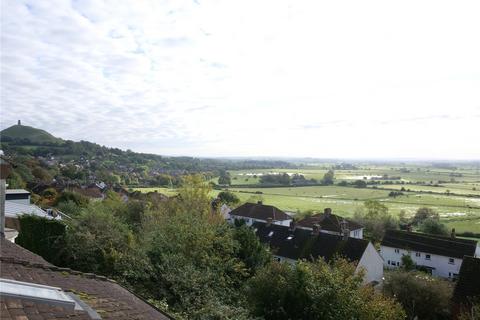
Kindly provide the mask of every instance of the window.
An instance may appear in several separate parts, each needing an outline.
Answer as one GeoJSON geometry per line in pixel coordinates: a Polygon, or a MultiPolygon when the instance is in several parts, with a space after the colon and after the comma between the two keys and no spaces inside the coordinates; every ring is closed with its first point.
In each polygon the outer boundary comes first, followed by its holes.
{"type": "Polygon", "coordinates": [[[397,262],[397,266],[400,266],[400,264],[401,263],[397,262]]]}
{"type": "Polygon", "coordinates": [[[293,239],[293,236],[289,236],[288,235],[287,240],[289,240],[293,239]]]}
{"type": "Polygon", "coordinates": [[[416,252],[416,257],[421,257],[421,253],[420,252],[416,252]]]}
{"type": "Polygon", "coordinates": [[[454,258],[449,258],[449,264],[455,264],[454,258]]]}
{"type": "Polygon", "coordinates": [[[388,260],[387,264],[390,265],[390,260],[388,260]]]}
{"type": "Polygon", "coordinates": [[[426,260],[431,260],[431,255],[430,254],[426,254],[425,257],[426,260]]]}
{"type": "Polygon", "coordinates": [[[270,231],[268,235],[268,237],[272,237],[274,233],[273,231],[270,231]]]}
{"type": "Polygon", "coordinates": [[[399,249],[395,249],[395,253],[399,253],[399,249]]]}

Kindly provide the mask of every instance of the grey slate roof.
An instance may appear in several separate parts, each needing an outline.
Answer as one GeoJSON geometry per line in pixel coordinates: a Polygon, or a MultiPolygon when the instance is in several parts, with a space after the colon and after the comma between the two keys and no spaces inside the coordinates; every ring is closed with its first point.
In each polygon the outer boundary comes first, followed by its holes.
{"type": "Polygon", "coordinates": [[[280,221],[289,220],[293,218],[276,207],[259,203],[256,204],[248,202],[244,204],[231,211],[230,215],[242,216],[243,217],[252,218],[266,221],[268,218],[272,218],[275,221],[280,221]]]}
{"type": "Polygon", "coordinates": [[[269,225],[261,222],[255,222],[252,226],[261,242],[269,245],[272,251],[275,255],[295,260],[302,259],[316,259],[320,257],[328,261],[337,256],[341,256],[350,261],[359,261],[361,258],[369,243],[367,240],[352,238],[345,240],[340,236],[320,232],[318,235],[313,235],[311,231],[297,228],[293,231],[290,227],[272,224],[269,225]]]}
{"type": "Polygon", "coordinates": [[[322,213],[316,214],[305,218],[297,222],[297,227],[312,228],[316,224],[318,224],[322,230],[326,230],[341,233],[342,231],[341,224],[342,220],[345,220],[347,228],[351,231],[363,228],[363,226],[355,222],[350,220],[331,213],[322,213]]]}
{"type": "Polygon", "coordinates": [[[422,252],[457,258],[462,259],[465,255],[472,256],[475,254],[477,243],[476,241],[463,239],[412,232],[396,230],[387,230],[382,240],[381,245],[390,247],[422,252]]]}

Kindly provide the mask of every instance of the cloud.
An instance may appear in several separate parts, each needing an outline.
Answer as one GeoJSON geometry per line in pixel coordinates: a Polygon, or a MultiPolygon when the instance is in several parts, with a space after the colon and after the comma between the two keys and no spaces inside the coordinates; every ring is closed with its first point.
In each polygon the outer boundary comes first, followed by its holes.
{"type": "Polygon", "coordinates": [[[279,156],[360,157],[441,157],[480,158],[480,148],[470,148],[480,140],[478,127],[480,74],[480,44],[473,40],[480,25],[475,13],[479,10],[477,2],[464,2],[454,8],[432,1],[396,4],[377,1],[339,3],[295,2],[286,0],[229,2],[183,1],[7,0],[2,2],[1,31],[1,128],[6,127],[21,119],[23,123],[45,129],[57,136],[75,140],[88,140],[111,146],[164,154],[216,156],[279,156]]]}

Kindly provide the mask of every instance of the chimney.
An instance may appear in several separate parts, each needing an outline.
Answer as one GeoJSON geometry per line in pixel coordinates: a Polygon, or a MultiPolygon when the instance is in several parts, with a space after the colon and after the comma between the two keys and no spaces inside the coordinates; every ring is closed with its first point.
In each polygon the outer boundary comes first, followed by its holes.
{"type": "Polygon", "coordinates": [[[455,229],[456,228],[452,228],[451,233],[451,238],[454,238],[452,239],[456,238],[455,229]]]}
{"type": "Polygon", "coordinates": [[[21,123],[21,120],[18,120],[18,124],[20,127],[21,123]]]}
{"type": "Polygon", "coordinates": [[[268,217],[267,220],[266,226],[269,227],[273,224],[272,223],[273,219],[270,217],[268,217]]]}
{"type": "Polygon", "coordinates": [[[317,236],[320,234],[321,226],[318,224],[314,224],[312,230],[312,235],[317,236]]]}
{"type": "Polygon", "coordinates": [[[260,200],[256,202],[258,203],[256,204],[262,205],[264,203],[260,200]]]}
{"type": "Polygon", "coordinates": [[[325,208],[324,210],[324,214],[328,216],[332,213],[332,209],[330,208],[325,208]]]}
{"type": "Polygon", "coordinates": [[[407,232],[411,232],[412,231],[412,227],[411,224],[408,224],[406,227],[407,232]]]}

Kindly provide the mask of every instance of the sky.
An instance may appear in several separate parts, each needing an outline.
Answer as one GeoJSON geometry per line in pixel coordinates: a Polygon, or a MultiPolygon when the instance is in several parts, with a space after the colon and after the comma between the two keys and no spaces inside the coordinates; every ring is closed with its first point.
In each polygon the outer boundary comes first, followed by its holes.
{"type": "Polygon", "coordinates": [[[63,139],[94,141],[103,145],[165,155],[272,157],[364,158],[395,159],[480,159],[480,1],[369,1],[307,1],[297,0],[187,1],[15,0],[1,0],[1,112],[0,128],[6,128],[21,119],[23,124],[41,128],[63,139]]]}

